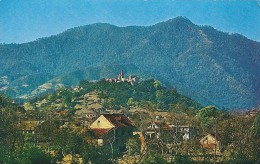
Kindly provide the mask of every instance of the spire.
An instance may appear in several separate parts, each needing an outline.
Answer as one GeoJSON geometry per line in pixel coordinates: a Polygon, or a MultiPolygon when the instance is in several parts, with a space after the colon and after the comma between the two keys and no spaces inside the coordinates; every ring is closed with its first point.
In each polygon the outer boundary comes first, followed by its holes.
{"type": "Polygon", "coordinates": [[[123,70],[121,70],[118,76],[118,80],[120,80],[121,81],[124,76],[123,74],[123,70]]]}
{"type": "Polygon", "coordinates": [[[121,70],[120,75],[121,75],[121,79],[124,78],[123,71],[124,70],[121,70]]]}

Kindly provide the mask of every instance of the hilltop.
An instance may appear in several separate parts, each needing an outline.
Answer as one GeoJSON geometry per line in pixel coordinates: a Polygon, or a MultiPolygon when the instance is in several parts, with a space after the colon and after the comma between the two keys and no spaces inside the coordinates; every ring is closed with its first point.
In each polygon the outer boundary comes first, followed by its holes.
{"type": "Polygon", "coordinates": [[[116,111],[124,109],[125,110],[140,110],[140,108],[145,109],[160,111],[164,111],[185,112],[193,113],[202,107],[199,103],[194,100],[182,95],[173,89],[169,89],[161,85],[159,81],[152,79],[141,81],[136,81],[133,83],[125,81],[117,82],[112,82],[106,79],[104,79],[94,82],[90,82],[86,80],[80,82],[79,86],[71,89],[67,88],[60,88],[53,93],[46,94],[31,100],[28,102],[24,103],[25,110],[44,110],[46,111],[53,110],[57,112],[69,112],[80,116],[85,113],[93,113],[97,114],[114,110],[116,111]]]}
{"type": "Polygon", "coordinates": [[[260,43],[248,39],[243,36],[236,34],[228,34],[207,26],[198,26],[194,24],[186,18],[179,17],[150,26],[142,27],[137,26],[119,27],[108,24],[95,24],[73,28],[66,31],[60,34],[46,38],[39,39],[33,42],[22,44],[12,44],[0,45],[0,52],[1,56],[0,65],[0,77],[7,76],[9,82],[1,82],[1,89],[6,93],[15,97],[30,97],[39,86],[48,84],[51,81],[58,77],[73,77],[73,84],[66,85],[75,85],[79,79],[84,78],[88,80],[97,80],[101,78],[109,77],[109,73],[103,69],[103,73],[91,74],[93,68],[108,68],[116,66],[130,66],[128,71],[140,77],[151,77],[157,79],[169,88],[176,88],[179,92],[196,100],[204,105],[212,104],[221,108],[249,108],[258,106],[260,98],[259,92],[260,86],[260,43]]]}

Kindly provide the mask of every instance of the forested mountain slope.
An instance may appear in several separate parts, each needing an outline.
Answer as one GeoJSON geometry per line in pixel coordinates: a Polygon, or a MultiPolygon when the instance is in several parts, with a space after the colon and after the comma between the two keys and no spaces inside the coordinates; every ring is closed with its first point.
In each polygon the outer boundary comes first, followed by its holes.
{"type": "Polygon", "coordinates": [[[157,79],[167,86],[176,88],[180,92],[195,99],[204,105],[211,104],[221,107],[230,108],[248,108],[257,106],[260,99],[260,43],[248,39],[238,34],[230,34],[218,31],[212,27],[202,26],[197,26],[187,19],[182,17],[178,17],[152,26],[144,27],[131,26],[129,27],[118,27],[107,24],[96,24],[73,28],[58,35],[40,39],[33,42],[22,44],[12,44],[0,45],[0,76],[8,76],[8,83],[4,83],[2,79],[1,87],[9,87],[9,91],[4,91],[10,94],[20,96],[24,93],[28,93],[35,89],[40,85],[58,76],[79,70],[95,67],[108,67],[116,65],[132,65],[135,70],[129,72],[138,75],[142,71],[141,75],[152,77],[157,79]]]}

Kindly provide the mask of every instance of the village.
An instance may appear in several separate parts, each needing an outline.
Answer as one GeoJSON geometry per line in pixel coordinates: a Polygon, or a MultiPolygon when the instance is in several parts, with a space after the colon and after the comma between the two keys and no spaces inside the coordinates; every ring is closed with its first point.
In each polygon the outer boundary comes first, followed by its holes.
{"type": "MultiPolygon", "coordinates": [[[[82,131],[88,136],[91,136],[91,142],[103,148],[110,153],[117,159],[119,163],[128,163],[129,159],[134,163],[140,160],[140,155],[145,154],[151,150],[146,146],[152,142],[157,142],[162,148],[161,156],[168,162],[173,162],[177,147],[179,147],[183,142],[188,143],[195,139],[197,133],[196,128],[191,125],[180,124],[168,121],[170,119],[168,112],[158,111],[154,112],[151,114],[144,109],[136,109],[128,111],[122,110],[118,111],[108,110],[103,110],[94,100],[89,103],[87,108],[76,111],[75,115],[71,122],[69,119],[65,119],[68,115],[68,111],[62,111],[58,113],[52,112],[47,113],[48,117],[53,117],[46,120],[28,120],[19,122],[19,129],[23,133],[30,134],[32,138],[34,138],[33,142],[40,145],[41,141],[37,137],[38,129],[46,121],[61,119],[62,125],[57,128],[64,129],[82,131]],[[137,139],[133,146],[133,147],[137,147],[133,150],[141,154],[133,157],[131,151],[131,146],[128,140],[133,138],[137,139]],[[145,120],[134,121],[130,118],[146,116],[145,120]]],[[[198,141],[208,154],[214,155],[216,159],[213,160],[220,160],[221,156],[221,143],[216,134],[206,133],[201,136],[198,141]]],[[[73,158],[70,154],[66,155],[61,163],[72,163],[73,158]]],[[[91,93],[88,98],[93,98],[95,94],[91,93]]],[[[76,160],[80,161],[80,157],[76,160]]],[[[196,160],[202,160],[201,158],[196,160]]]]}
{"type": "MultiPolygon", "coordinates": [[[[16,129],[19,133],[26,136],[22,141],[43,148],[52,157],[56,159],[57,156],[62,156],[55,161],[62,164],[76,163],[86,163],[80,151],[74,147],[80,147],[82,143],[87,143],[101,148],[103,155],[106,155],[107,160],[114,163],[146,163],[145,160],[155,161],[159,158],[167,163],[173,163],[179,160],[183,162],[189,158],[189,162],[205,162],[216,163],[225,161],[227,157],[227,150],[232,142],[228,143],[224,140],[226,136],[232,135],[234,141],[237,134],[236,130],[227,135],[226,125],[216,126],[217,124],[230,119],[227,113],[219,111],[213,106],[204,107],[196,115],[178,111],[173,112],[156,108],[149,103],[151,102],[146,102],[141,105],[133,105],[135,102],[128,102],[129,109],[123,107],[120,109],[103,108],[105,100],[96,89],[71,100],[66,104],[61,98],[55,97],[53,102],[49,101],[52,95],[46,97],[33,103],[24,103],[24,113],[18,112],[19,118],[16,129]],[[67,139],[59,135],[66,135],[72,132],[75,136],[80,135],[84,141],[75,141],[71,147],[67,146],[66,142],[59,146],[59,149],[51,144],[67,139]],[[73,105],[73,110],[67,105],[72,103],[73,105]],[[62,150],[65,145],[67,150],[62,150]]],[[[129,83],[132,87],[137,81],[135,77],[124,78],[122,70],[116,79],[106,79],[106,82],[113,84],[114,83],[129,83]]],[[[244,115],[238,116],[249,122],[258,116],[259,110],[254,110],[244,115]]],[[[78,87],[73,89],[74,92],[79,93],[81,89],[78,87]]],[[[60,93],[66,91],[62,90],[60,93]]]]}

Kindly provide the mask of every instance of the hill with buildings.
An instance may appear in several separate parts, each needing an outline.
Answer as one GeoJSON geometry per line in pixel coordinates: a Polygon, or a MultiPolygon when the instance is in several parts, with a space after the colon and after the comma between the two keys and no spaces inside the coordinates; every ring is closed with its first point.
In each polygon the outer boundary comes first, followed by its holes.
{"type": "MultiPolygon", "coordinates": [[[[176,88],[179,92],[192,98],[204,105],[212,104],[221,108],[238,109],[250,108],[258,106],[260,98],[259,92],[260,86],[260,43],[248,39],[243,36],[236,34],[228,34],[207,26],[197,26],[187,19],[182,17],[178,17],[173,19],[150,26],[144,27],[133,26],[125,27],[119,27],[107,24],[96,24],[78,27],[68,30],[58,35],[40,39],[36,41],[22,44],[8,44],[0,45],[0,75],[2,78],[0,86],[1,90],[6,93],[15,97],[20,97],[29,98],[25,94],[30,94],[40,86],[48,84],[48,82],[58,77],[63,77],[69,74],[67,77],[83,77],[87,75],[86,71],[81,71],[86,69],[96,68],[131,65],[129,72],[138,76],[151,77],[157,79],[169,88],[176,88]]],[[[100,74],[92,74],[88,80],[109,77],[105,69],[101,77],[100,74]]]]}
{"type": "Polygon", "coordinates": [[[72,89],[66,88],[59,88],[55,93],[51,93],[25,103],[20,107],[11,100],[0,94],[0,136],[2,145],[0,149],[0,163],[7,163],[13,162],[22,164],[33,163],[116,163],[125,163],[129,162],[138,163],[221,163],[256,163],[259,159],[260,109],[243,113],[239,113],[220,110],[213,106],[202,107],[198,102],[180,94],[175,89],[167,89],[154,79],[140,81],[134,76],[124,77],[121,71],[117,77],[105,79],[96,82],[82,81],[79,86],[72,89]],[[131,79],[136,79],[134,83],[131,79]]]}
{"type": "Polygon", "coordinates": [[[96,114],[105,113],[111,110],[117,112],[123,112],[120,110],[132,110],[147,109],[161,111],[194,112],[202,107],[198,102],[179,93],[174,89],[169,89],[165,87],[158,81],[153,79],[145,80],[140,80],[138,77],[130,75],[128,78],[124,76],[121,70],[118,76],[119,77],[103,79],[98,81],[92,82],[85,80],[80,82],[79,86],[72,88],[68,88],[62,87],[58,89],[53,93],[48,93],[30,100],[24,104],[25,110],[53,110],[58,112],[65,111],[77,114],[79,115],[88,113],[88,112],[96,114]]]}

